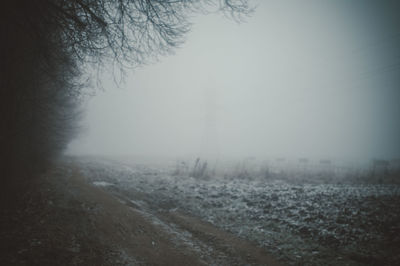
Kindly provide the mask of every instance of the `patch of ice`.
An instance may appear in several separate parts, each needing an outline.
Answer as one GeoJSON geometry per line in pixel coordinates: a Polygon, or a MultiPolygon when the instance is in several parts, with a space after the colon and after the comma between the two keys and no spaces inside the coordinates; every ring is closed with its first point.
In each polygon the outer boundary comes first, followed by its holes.
{"type": "Polygon", "coordinates": [[[96,181],[92,183],[94,184],[92,185],[103,187],[108,186],[112,186],[114,185],[108,182],[102,181],[96,181]]]}

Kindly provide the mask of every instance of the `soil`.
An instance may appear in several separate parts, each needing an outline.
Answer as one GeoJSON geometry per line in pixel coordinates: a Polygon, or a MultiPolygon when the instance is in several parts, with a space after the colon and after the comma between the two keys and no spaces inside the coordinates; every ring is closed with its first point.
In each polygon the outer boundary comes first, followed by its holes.
{"type": "Polygon", "coordinates": [[[154,212],[125,199],[122,194],[112,193],[90,183],[80,172],[76,165],[68,163],[61,163],[54,166],[46,173],[35,179],[27,179],[14,189],[8,188],[2,199],[0,222],[0,265],[281,265],[268,254],[268,252],[252,243],[237,237],[195,217],[177,211],[161,212],[154,212]]]}

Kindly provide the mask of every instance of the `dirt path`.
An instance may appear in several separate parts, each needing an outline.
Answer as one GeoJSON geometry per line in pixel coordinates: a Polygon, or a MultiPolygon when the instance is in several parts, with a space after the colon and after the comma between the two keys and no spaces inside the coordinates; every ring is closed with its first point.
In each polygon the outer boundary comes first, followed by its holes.
{"type": "Polygon", "coordinates": [[[265,251],[247,242],[197,219],[178,212],[155,212],[124,196],[106,191],[89,183],[70,165],[60,165],[31,184],[28,191],[21,196],[14,210],[2,208],[0,240],[0,265],[279,265],[265,251]]]}
{"type": "Polygon", "coordinates": [[[197,240],[202,242],[213,248],[209,258],[211,262],[215,262],[215,258],[220,258],[218,265],[224,264],[229,265],[278,265],[278,263],[271,258],[266,252],[266,251],[253,245],[253,244],[238,238],[231,234],[221,230],[208,223],[201,221],[196,218],[177,213],[171,213],[166,218],[166,220],[179,226],[181,230],[186,230],[192,234],[197,240]]]}

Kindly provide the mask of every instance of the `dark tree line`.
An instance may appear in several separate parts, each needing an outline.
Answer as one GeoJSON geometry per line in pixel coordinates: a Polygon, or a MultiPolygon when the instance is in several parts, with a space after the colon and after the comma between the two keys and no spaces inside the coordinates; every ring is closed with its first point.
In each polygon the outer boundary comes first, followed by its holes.
{"type": "Polygon", "coordinates": [[[0,62],[1,66],[0,89],[0,176],[6,181],[18,177],[24,177],[45,169],[49,161],[61,153],[76,132],[79,113],[79,103],[85,92],[91,72],[86,69],[101,69],[105,65],[111,64],[117,69],[122,69],[126,66],[138,66],[150,59],[169,52],[183,41],[185,34],[190,28],[190,16],[197,12],[205,12],[222,11],[234,18],[238,18],[251,12],[246,0],[19,0],[2,3],[0,8],[1,30],[0,62]]]}

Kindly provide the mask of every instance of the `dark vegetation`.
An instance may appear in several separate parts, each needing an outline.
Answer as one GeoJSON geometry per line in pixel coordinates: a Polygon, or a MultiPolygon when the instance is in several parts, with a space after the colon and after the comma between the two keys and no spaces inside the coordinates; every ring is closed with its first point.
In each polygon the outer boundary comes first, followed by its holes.
{"type": "Polygon", "coordinates": [[[18,177],[25,178],[46,169],[49,162],[60,154],[77,131],[80,101],[91,92],[86,89],[97,77],[92,73],[101,73],[105,66],[111,65],[112,70],[122,72],[125,66],[135,67],[168,52],[182,42],[185,34],[190,28],[189,16],[196,12],[222,11],[237,19],[249,13],[250,9],[246,0],[177,0],[172,1],[142,0],[35,0],[22,0],[3,3],[1,7],[1,40],[0,117],[0,174],[4,181],[14,180],[18,177]]]}
{"type": "MultiPolygon", "coordinates": [[[[136,67],[169,52],[183,41],[185,33],[190,29],[189,16],[195,11],[200,12],[223,11],[237,18],[250,12],[246,0],[53,0],[20,0],[2,2],[0,9],[1,40],[0,47],[0,172],[3,188],[0,198],[0,265],[7,265],[89,265],[120,265],[125,263],[107,262],[108,248],[99,242],[96,233],[105,231],[114,240],[116,230],[101,230],[113,227],[104,222],[102,229],[90,223],[91,213],[86,212],[84,199],[76,201],[76,189],[69,187],[53,170],[52,161],[56,160],[77,132],[80,113],[80,103],[94,91],[93,84],[104,69],[123,74],[124,67],[136,67]],[[46,175],[37,175],[49,169],[46,175]],[[47,176],[55,180],[47,182],[47,176]]],[[[121,215],[107,215],[118,220],[121,215]]],[[[86,191],[81,196],[90,197],[90,193],[86,191]]],[[[102,201],[97,196],[89,201],[102,201]]],[[[94,219],[101,222],[106,219],[94,219]]],[[[110,257],[119,257],[113,253],[110,257]]],[[[170,263],[179,265],[184,263],[170,263]]]]}

